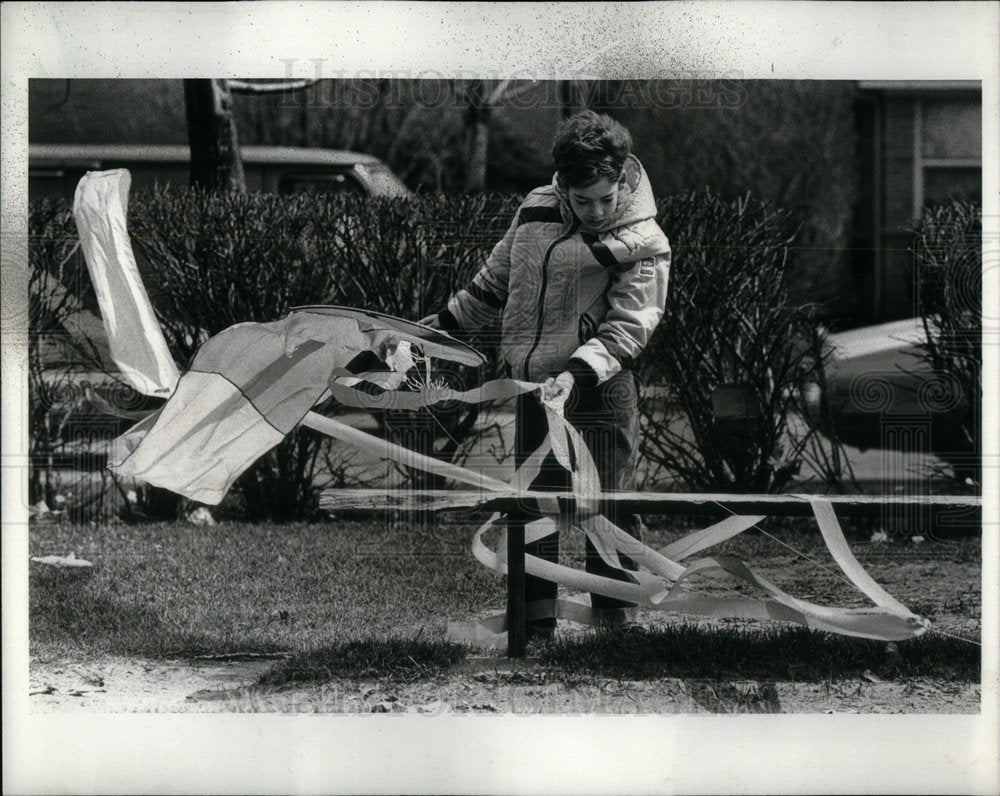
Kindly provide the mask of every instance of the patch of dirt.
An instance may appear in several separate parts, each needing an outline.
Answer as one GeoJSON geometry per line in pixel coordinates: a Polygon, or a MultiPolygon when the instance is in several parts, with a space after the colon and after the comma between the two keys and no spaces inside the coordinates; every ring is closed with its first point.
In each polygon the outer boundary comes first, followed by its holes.
{"type": "Polygon", "coordinates": [[[220,696],[255,682],[275,661],[264,659],[194,662],[187,660],[147,660],[135,658],[108,657],[81,665],[67,661],[29,662],[29,688],[31,711],[41,713],[82,712],[185,712],[201,710],[212,701],[207,695],[214,695],[216,704],[220,704],[220,696]],[[199,693],[207,696],[203,699],[188,698],[199,693]]]}
{"type": "Polygon", "coordinates": [[[816,683],[746,680],[703,680],[675,677],[649,680],[622,680],[594,677],[555,680],[533,658],[515,662],[501,656],[472,658],[433,682],[389,683],[379,681],[335,679],[318,685],[263,689],[252,685],[275,661],[255,660],[194,662],[109,658],[83,666],[62,662],[32,662],[30,678],[31,710],[38,713],[191,712],[282,712],[426,714],[564,714],[821,713],[979,713],[981,690],[979,684],[955,683],[929,678],[910,678],[890,681],[871,675],[848,681],[816,683]]]}

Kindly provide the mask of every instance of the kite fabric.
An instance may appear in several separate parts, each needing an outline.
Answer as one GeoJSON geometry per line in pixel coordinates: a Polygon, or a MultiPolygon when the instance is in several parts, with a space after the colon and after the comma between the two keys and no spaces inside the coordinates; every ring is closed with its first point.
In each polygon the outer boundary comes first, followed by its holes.
{"type": "MultiPolygon", "coordinates": [[[[412,361],[408,353],[413,341],[410,335],[379,321],[301,309],[291,313],[286,319],[269,323],[244,323],[230,327],[204,343],[163,408],[115,440],[108,465],[117,475],[134,477],[209,505],[218,504],[239,475],[292,431],[326,392],[330,374],[340,371],[362,352],[380,352],[382,361],[399,362],[403,368],[412,361]]],[[[394,389],[407,377],[405,372],[382,373],[384,386],[394,389]]],[[[448,356],[445,346],[439,346],[438,356],[448,356]]]]}
{"type": "Polygon", "coordinates": [[[172,392],[179,378],[178,370],[170,354],[139,274],[126,226],[128,194],[132,178],[126,168],[101,172],[89,172],[80,180],[75,193],[73,211],[81,245],[96,294],[108,336],[112,358],[125,379],[140,393],[151,396],[167,396],[172,392]]]}

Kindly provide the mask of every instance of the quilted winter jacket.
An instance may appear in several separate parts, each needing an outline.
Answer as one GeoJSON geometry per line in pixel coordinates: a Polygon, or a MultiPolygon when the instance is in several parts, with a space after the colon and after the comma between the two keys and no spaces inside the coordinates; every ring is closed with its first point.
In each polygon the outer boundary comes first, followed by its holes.
{"type": "Polygon", "coordinates": [[[589,231],[573,213],[567,197],[556,182],[532,191],[522,203],[503,239],[494,247],[487,261],[468,286],[453,295],[441,317],[443,325],[469,330],[482,327],[502,314],[501,351],[514,377],[537,381],[552,373],[568,369],[579,375],[581,369],[594,384],[601,384],[632,363],[645,346],[664,312],[671,251],[666,237],[654,219],[656,208],[650,184],[639,161],[631,156],[625,165],[626,184],[620,188],[617,209],[601,231],[589,231]]]}

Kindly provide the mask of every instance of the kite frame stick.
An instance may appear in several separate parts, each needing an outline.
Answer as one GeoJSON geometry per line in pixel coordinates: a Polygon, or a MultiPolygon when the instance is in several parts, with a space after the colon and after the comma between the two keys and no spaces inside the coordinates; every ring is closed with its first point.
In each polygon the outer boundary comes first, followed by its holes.
{"type": "MultiPolygon", "coordinates": [[[[418,508],[432,511],[468,509],[507,512],[515,508],[544,516],[540,501],[558,500],[561,508],[570,513],[575,509],[575,496],[569,492],[512,491],[508,488],[504,491],[444,490],[408,490],[404,493],[377,489],[333,489],[324,491],[320,505],[325,511],[418,508]]],[[[723,509],[739,515],[762,514],[773,516],[813,516],[809,495],[784,494],[704,493],[604,492],[599,500],[600,514],[613,506],[620,512],[659,514],[716,514],[723,509]]],[[[895,507],[925,507],[929,510],[969,509],[979,513],[982,506],[982,496],[946,495],[907,496],[891,495],[814,495],[832,504],[839,516],[874,517],[881,509],[895,507]]]]}

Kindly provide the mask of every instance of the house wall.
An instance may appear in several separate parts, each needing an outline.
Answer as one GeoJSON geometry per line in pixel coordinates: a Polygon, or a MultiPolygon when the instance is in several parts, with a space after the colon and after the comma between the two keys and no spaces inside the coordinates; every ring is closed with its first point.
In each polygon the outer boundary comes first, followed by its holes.
{"type": "Polygon", "coordinates": [[[873,130],[876,139],[864,164],[874,217],[869,224],[859,218],[869,231],[867,245],[870,288],[864,310],[865,320],[874,323],[915,316],[918,311],[918,281],[911,250],[914,230],[926,208],[954,199],[981,201],[981,93],[976,83],[861,83],[858,91],[866,97],[874,119],[873,130]]]}

